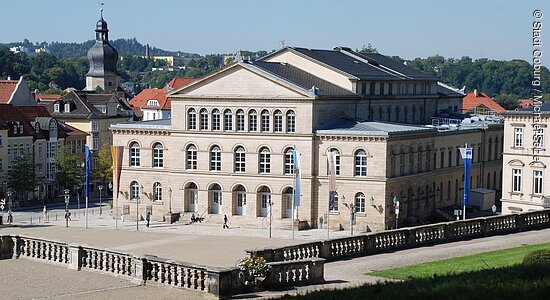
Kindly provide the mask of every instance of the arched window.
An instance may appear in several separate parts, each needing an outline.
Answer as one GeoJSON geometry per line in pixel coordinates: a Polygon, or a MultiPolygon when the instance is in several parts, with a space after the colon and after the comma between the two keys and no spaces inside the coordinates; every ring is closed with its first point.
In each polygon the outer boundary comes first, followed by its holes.
{"type": "Polygon", "coordinates": [[[248,115],[249,119],[249,131],[252,132],[256,132],[257,130],[257,113],[255,110],[251,110],[248,115]]]}
{"type": "Polygon", "coordinates": [[[213,131],[217,131],[221,130],[221,115],[219,110],[218,109],[214,109],[212,113],[212,129],[213,131]]]}
{"type": "Polygon", "coordinates": [[[257,198],[259,203],[258,203],[257,207],[259,207],[259,215],[260,217],[264,217],[268,216],[272,203],[271,202],[271,193],[270,189],[266,186],[262,186],[258,191],[258,196],[257,198]]]}
{"type": "Polygon", "coordinates": [[[259,158],[259,173],[261,174],[265,174],[270,173],[270,150],[266,147],[264,147],[260,149],[259,158]]]}
{"type": "Polygon", "coordinates": [[[294,162],[293,149],[291,148],[289,148],[285,150],[284,159],[284,172],[282,172],[286,175],[290,175],[294,174],[294,162]]]}
{"type": "Polygon", "coordinates": [[[195,145],[189,145],[186,150],[186,169],[191,170],[196,170],[197,168],[197,149],[195,145]]]}
{"type": "Polygon", "coordinates": [[[163,162],[164,158],[163,151],[163,145],[160,143],[156,143],[153,147],[153,167],[161,168],[164,166],[163,162]]]}
{"type": "Polygon", "coordinates": [[[155,182],[153,185],[153,201],[162,201],[162,187],[160,183],[159,182],[155,182]]]}
{"type": "Polygon", "coordinates": [[[294,111],[292,110],[291,110],[286,113],[287,123],[286,121],[287,127],[287,132],[292,133],[294,133],[296,130],[296,116],[294,111]]]}
{"type": "Polygon", "coordinates": [[[234,197],[235,209],[234,214],[237,215],[245,215],[246,213],[246,190],[244,186],[240,185],[238,185],[233,191],[234,197]]]}
{"type": "Polygon", "coordinates": [[[232,131],[233,129],[233,118],[231,110],[228,109],[224,111],[224,130],[227,131],[232,131]]]}
{"type": "Polygon", "coordinates": [[[334,199],[333,203],[329,203],[330,207],[329,206],[330,211],[339,211],[339,206],[338,208],[339,202],[339,197],[337,192],[334,192],[334,199]]]}
{"type": "Polygon", "coordinates": [[[140,194],[139,196],[140,188],[139,183],[136,181],[132,181],[130,185],[131,196],[131,200],[135,200],[139,199],[140,194]]]}
{"type": "Polygon", "coordinates": [[[355,195],[355,206],[356,212],[360,213],[364,213],[365,211],[365,200],[366,202],[365,195],[362,193],[360,192],[355,195]]]}
{"type": "MultiPolygon", "coordinates": [[[[329,148],[329,152],[333,152],[335,156],[335,175],[340,175],[340,154],[339,150],[335,148],[331,148],[330,150],[329,148]]],[[[328,176],[330,171],[329,169],[328,162],[327,164],[327,174],[328,176]]]]}
{"type": "Polygon", "coordinates": [[[188,111],[188,129],[191,130],[196,130],[196,111],[194,108],[190,108],[188,111]]]}
{"type": "Polygon", "coordinates": [[[245,149],[241,146],[240,146],[235,149],[234,156],[234,171],[237,172],[245,172],[245,167],[246,163],[245,159],[245,149]]]}
{"type": "Polygon", "coordinates": [[[367,176],[367,156],[365,151],[363,150],[357,150],[355,154],[355,176],[367,176]]]}
{"type": "Polygon", "coordinates": [[[198,210],[198,189],[196,184],[192,182],[190,183],[189,183],[185,189],[185,211],[190,212],[197,212],[198,210]]]}
{"type": "Polygon", "coordinates": [[[268,111],[267,110],[263,110],[261,113],[261,131],[264,132],[269,132],[270,130],[270,116],[268,111]]]}
{"type": "Polygon", "coordinates": [[[200,130],[208,130],[208,113],[206,109],[201,109],[200,114],[200,130]]]}
{"type": "Polygon", "coordinates": [[[219,146],[213,146],[210,151],[210,171],[221,171],[221,150],[219,146]]]}
{"type": "Polygon", "coordinates": [[[281,111],[280,110],[276,110],[274,113],[274,132],[282,132],[283,130],[283,116],[281,111]]]}
{"type": "Polygon", "coordinates": [[[245,131],[245,115],[243,110],[239,109],[236,114],[236,130],[239,131],[245,131]]]}
{"type": "Polygon", "coordinates": [[[218,214],[221,212],[222,202],[222,192],[221,187],[217,184],[215,184],[211,187],[210,192],[210,197],[211,201],[210,205],[209,210],[211,214],[218,214]]]}
{"type": "Polygon", "coordinates": [[[140,147],[139,143],[135,142],[133,142],[130,146],[130,166],[140,166],[140,147]]]}

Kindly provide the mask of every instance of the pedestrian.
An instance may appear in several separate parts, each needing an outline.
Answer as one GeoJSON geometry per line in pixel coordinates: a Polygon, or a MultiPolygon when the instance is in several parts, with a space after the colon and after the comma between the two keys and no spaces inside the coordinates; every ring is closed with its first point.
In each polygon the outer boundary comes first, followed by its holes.
{"type": "Polygon", "coordinates": [[[10,225],[13,221],[13,217],[12,212],[10,209],[8,212],[8,218],[7,220],[10,225]]]}
{"type": "Polygon", "coordinates": [[[228,221],[227,215],[224,215],[224,220],[223,229],[228,228],[230,227],[227,225],[228,221]]]}
{"type": "Polygon", "coordinates": [[[124,222],[124,211],[121,211],[121,221],[124,222]]]}
{"type": "Polygon", "coordinates": [[[146,214],[146,218],[147,224],[146,222],[146,227],[149,227],[150,223],[151,213],[149,210],[146,214]]]}
{"type": "Polygon", "coordinates": [[[43,208],[44,220],[47,220],[47,209],[45,205],[44,206],[43,208]]]}
{"type": "Polygon", "coordinates": [[[71,221],[72,221],[71,217],[71,213],[72,212],[68,211],[67,216],[68,220],[71,221]]]}

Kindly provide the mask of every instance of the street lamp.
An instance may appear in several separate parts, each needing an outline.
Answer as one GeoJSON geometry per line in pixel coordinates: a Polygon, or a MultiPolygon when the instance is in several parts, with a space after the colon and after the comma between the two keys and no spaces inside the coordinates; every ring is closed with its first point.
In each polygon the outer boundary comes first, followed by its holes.
{"type": "Polygon", "coordinates": [[[273,237],[272,236],[272,207],[273,203],[270,198],[268,201],[269,209],[269,238],[273,237]]]}
{"type": "Polygon", "coordinates": [[[170,224],[172,221],[171,222],[172,218],[172,189],[170,186],[168,190],[169,192],[169,208],[170,220],[170,224]]]}
{"type": "Polygon", "coordinates": [[[136,231],[139,231],[139,210],[140,194],[143,193],[144,187],[143,189],[143,185],[140,185],[136,201],[136,231]]]}
{"type": "Polygon", "coordinates": [[[100,192],[100,208],[99,206],[100,213],[100,217],[102,214],[102,195],[103,185],[99,185],[98,188],[100,192]]]}
{"type": "Polygon", "coordinates": [[[355,204],[351,203],[351,204],[346,203],[346,200],[344,195],[342,195],[343,203],[344,206],[350,210],[350,235],[353,236],[353,225],[355,218],[355,212],[356,208],[355,204]]]}
{"type": "Polygon", "coordinates": [[[64,195],[66,207],[65,212],[66,227],[68,227],[68,223],[69,217],[68,207],[70,196],[69,191],[70,193],[69,189],[65,189],[64,192],[65,193],[64,195]]]}
{"type": "Polygon", "coordinates": [[[11,206],[12,208],[12,194],[13,194],[11,190],[9,190],[7,191],[8,199],[8,215],[9,223],[11,224],[13,220],[11,206]]]}
{"type": "Polygon", "coordinates": [[[396,197],[394,195],[393,201],[395,214],[396,216],[396,230],[398,227],[399,214],[400,204],[396,197]]]}

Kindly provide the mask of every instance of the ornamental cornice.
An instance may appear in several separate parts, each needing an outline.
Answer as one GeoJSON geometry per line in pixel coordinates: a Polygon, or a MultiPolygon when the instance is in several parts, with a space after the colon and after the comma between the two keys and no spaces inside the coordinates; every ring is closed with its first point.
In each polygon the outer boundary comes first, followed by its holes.
{"type": "Polygon", "coordinates": [[[113,134],[135,135],[140,135],[159,136],[168,136],[172,133],[171,132],[167,130],[151,129],[113,129],[113,134]]]}

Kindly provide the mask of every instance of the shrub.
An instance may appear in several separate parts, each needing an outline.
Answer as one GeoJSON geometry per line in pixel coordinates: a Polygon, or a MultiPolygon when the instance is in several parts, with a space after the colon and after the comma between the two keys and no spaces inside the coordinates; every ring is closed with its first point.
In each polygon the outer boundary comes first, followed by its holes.
{"type": "Polygon", "coordinates": [[[529,253],[523,258],[523,263],[526,264],[542,264],[540,263],[550,264],[550,249],[545,249],[541,250],[536,250],[529,253]]]}
{"type": "Polygon", "coordinates": [[[271,266],[267,264],[266,260],[262,257],[247,257],[238,262],[237,266],[244,275],[253,276],[266,276],[271,270],[271,266]]]}

